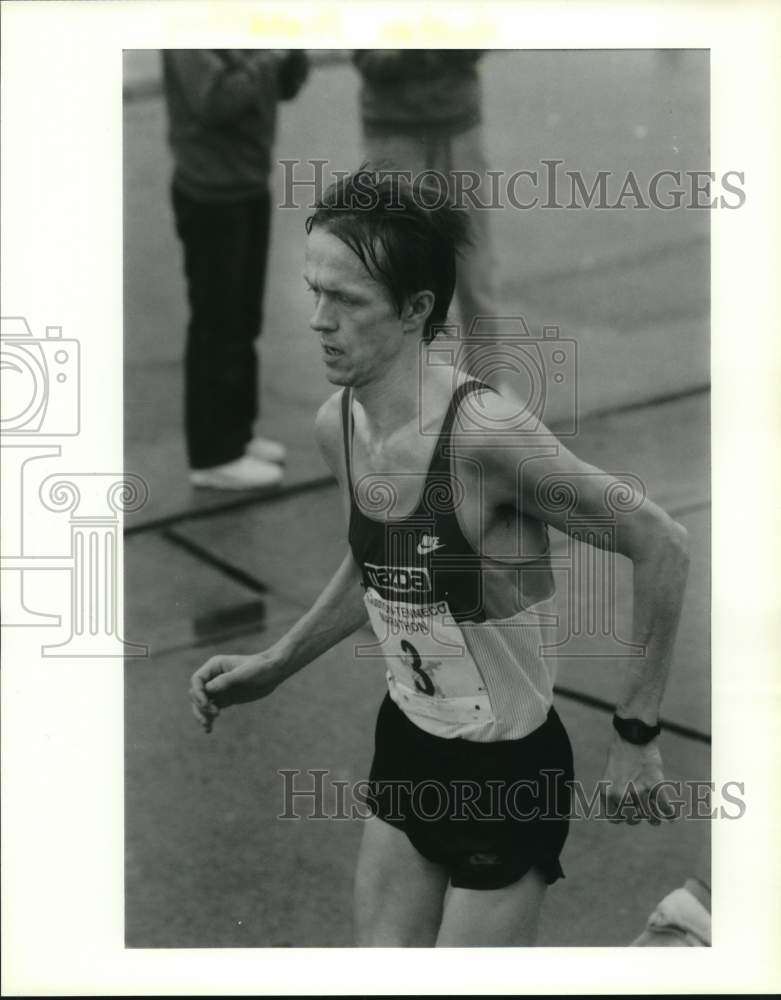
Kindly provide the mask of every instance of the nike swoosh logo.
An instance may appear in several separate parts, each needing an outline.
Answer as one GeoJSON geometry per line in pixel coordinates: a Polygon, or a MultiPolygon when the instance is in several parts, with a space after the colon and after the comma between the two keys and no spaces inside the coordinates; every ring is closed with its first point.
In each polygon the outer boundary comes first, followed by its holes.
{"type": "Polygon", "coordinates": [[[444,547],[445,543],[424,545],[420,542],[417,547],[417,552],[422,555],[430,553],[440,548],[444,547]]]}

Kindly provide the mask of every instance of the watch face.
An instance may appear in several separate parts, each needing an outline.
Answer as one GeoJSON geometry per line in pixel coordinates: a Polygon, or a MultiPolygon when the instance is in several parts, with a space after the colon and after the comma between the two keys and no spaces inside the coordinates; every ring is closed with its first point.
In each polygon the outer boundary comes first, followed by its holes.
{"type": "Polygon", "coordinates": [[[613,726],[619,734],[625,741],[638,745],[645,745],[658,735],[661,730],[660,725],[650,726],[637,719],[624,719],[614,714],[613,721],[613,726]]]}

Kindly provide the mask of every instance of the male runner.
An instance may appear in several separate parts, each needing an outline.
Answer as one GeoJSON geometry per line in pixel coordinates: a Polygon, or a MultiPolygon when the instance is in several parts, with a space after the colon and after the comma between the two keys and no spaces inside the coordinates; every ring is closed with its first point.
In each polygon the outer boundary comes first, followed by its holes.
{"type": "MultiPolygon", "coordinates": [[[[546,886],[562,875],[558,857],[567,834],[567,783],[572,777],[571,747],[552,703],[553,679],[541,653],[541,626],[553,595],[547,525],[569,529],[563,512],[544,498],[551,482],[570,484],[582,516],[604,514],[605,492],[617,480],[575,458],[543,428],[535,435],[498,433],[517,417],[517,405],[453,367],[421,365],[421,347],[445,320],[455,284],[457,251],[467,238],[464,216],[447,205],[433,208],[417,186],[361,170],[329,188],[307,224],[305,279],[315,298],[311,327],[319,335],[328,379],[341,388],[318,412],[315,431],[322,452],[344,490],[350,540],[344,561],[311,609],[271,648],[251,656],[214,656],[192,676],[193,713],[208,733],[222,707],[266,697],[280,683],[370,620],[386,659],[388,692],[378,716],[368,801],[373,815],[365,822],[355,884],[355,934],[358,945],[393,946],[523,945],[533,943],[546,886]]],[[[685,530],[647,499],[638,496],[615,515],[615,546],[634,563],[633,641],[644,646],[646,656],[632,661],[614,722],[605,773],[613,808],[633,783],[644,817],[655,823],[671,813],[667,801],[648,793],[663,778],[656,740],[658,716],[682,599],[688,561],[685,530]]]]}

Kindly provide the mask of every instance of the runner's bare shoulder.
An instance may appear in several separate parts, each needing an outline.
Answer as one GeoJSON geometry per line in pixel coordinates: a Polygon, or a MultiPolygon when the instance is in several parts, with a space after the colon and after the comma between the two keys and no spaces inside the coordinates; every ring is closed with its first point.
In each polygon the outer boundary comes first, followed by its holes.
{"type": "Polygon", "coordinates": [[[498,444],[520,446],[525,442],[538,444],[542,440],[553,440],[554,435],[540,420],[537,414],[520,400],[509,394],[489,390],[469,394],[461,403],[455,424],[454,431],[459,447],[467,452],[474,448],[483,448],[498,444]]]}
{"type": "Polygon", "coordinates": [[[322,455],[329,468],[340,482],[344,482],[344,462],[341,405],[342,389],[331,395],[321,406],[315,418],[315,438],[322,455]]]}

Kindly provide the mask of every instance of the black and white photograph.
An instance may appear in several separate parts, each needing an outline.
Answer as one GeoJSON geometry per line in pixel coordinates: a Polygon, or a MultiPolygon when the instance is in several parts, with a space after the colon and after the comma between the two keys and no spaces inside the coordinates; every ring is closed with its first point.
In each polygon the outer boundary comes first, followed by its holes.
{"type": "Polygon", "coordinates": [[[2,378],[4,995],[217,995],[763,991],[778,985],[778,813],[768,793],[779,765],[777,684],[772,637],[778,611],[771,457],[778,444],[773,245],[767,208],[778,123],[771,113],[773,13],[761,5],[666,5],[246,3],[23,4],[4,4],[2,378]]]}
{"type": "Polygon", "coordinates": [[[126,633],[150,643],[150,656],[126,663],[126,935],[131,947],[710,946],[709,814],[714,808],[740,813],[739,788],[709,790],[709,202],[737,208],[745,194],[736,175],[709,180],[709,54],[702,50],[291,50],[126,51],[124,104],[125,464],[149,484],[148,504],[125,520],[126,633]]]}

